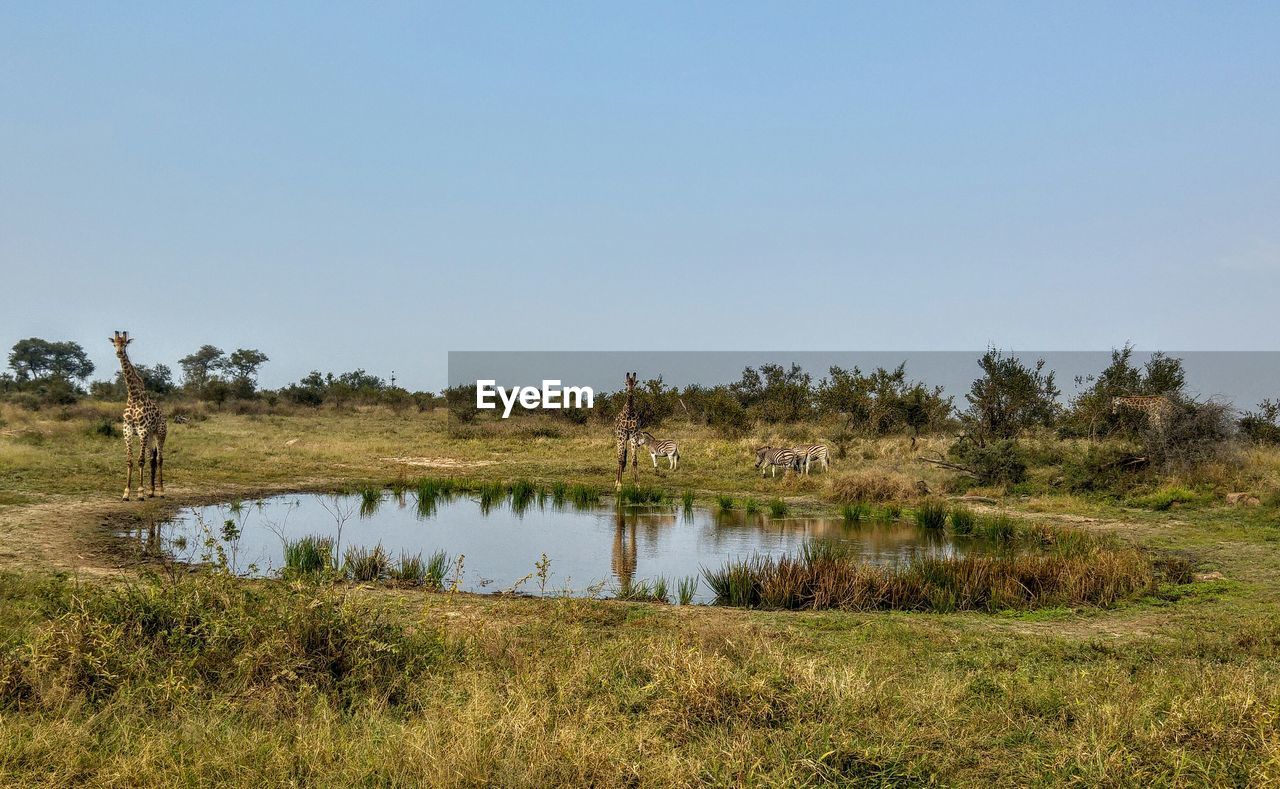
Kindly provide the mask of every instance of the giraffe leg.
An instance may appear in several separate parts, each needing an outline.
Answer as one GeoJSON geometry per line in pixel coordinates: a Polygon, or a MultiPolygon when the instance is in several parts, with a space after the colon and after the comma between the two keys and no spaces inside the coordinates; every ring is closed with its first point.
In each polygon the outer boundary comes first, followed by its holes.
{"type": "Polygon", "coordinates": [[[624,438],[618,438],[617,451],[618,466],[615,486],[615,490],[621,490],[622,482],[622,478],[626,467],[627,453],[627,446],[624,438]]]}
{"type": "Polygon", "coordinates": [[[145,433],[141,433],[139,439],[140,448],[137,460],[139,482],[138,485],[137,500],[141,501],[145,499],[143,488],[144,484],[145,463],[150,440],[150,436],[145,433]]]}
{"type": "Polygon", "coordinates": [[[159,483],[159,497],[164,498],[164,476],[163,471],[164,457],[164,447],[165,433],[162,431],[159,436],[157,443],[157,450],[155,456],[158,465],[159,483]]]}
{"type": "Polygon", "coordinates": [[[122,500],[126,501],[130,500],[133,477],[133,468],[132,461],[133,455],[131,429],[126,425],[124,429],[126,452],[126,457],[127,479],[123,495],[122,500]]]}

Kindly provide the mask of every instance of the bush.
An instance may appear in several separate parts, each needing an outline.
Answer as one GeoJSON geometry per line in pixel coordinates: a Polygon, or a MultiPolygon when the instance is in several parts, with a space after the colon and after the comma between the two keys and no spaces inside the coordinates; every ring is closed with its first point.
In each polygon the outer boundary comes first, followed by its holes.
{"type": "Polygon", "coordinates": [[[951,447],[948,454],[957,464],[969,469],[979,483],[985,485],[1010,485],[1020,483],[1026,479],[1027,464],[1025,454],[1014,440],[1000,440],[983,445],[970,440],[961,440],[951,447]]]}
{"type": "Polygon", "coordinates": [[[1259,403],[1257,411],[1247,413],[1240,421],[1240,429],[1246,437],[1258,443],[1273,444],[1280,444],[1280,400],[1272,400],[1268,399],[1259,403]]]}
{"type": "Polygon", "coordinates": [[[1231,439],[1234,432],[1234,421],[1229,407],[1222,403],[1211,401],[1204,403],[1182,401],[1175,403],[1169,415],[1160,427],[1149,427],[1140,434],[1143,450],[1151,463],[1167,472],[1187,471],[1207,463],[1223,459],[1229,452],[1231,439]]]}
{"type": "Polygon", "coordinates": [[[1063,485],[1072,492],[1124,492],[1146,477],[1142,472],[1148,462],[1144,459],[1135,457],[1132,451],[1120,446],[1108,444],[1091,446],[1082,457],[1066,461],[1063,465],[1063,485]]]}

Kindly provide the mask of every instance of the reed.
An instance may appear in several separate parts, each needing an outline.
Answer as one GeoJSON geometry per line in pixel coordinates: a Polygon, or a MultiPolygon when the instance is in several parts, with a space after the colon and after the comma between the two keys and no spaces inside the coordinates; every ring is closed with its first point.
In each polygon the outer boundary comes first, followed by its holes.
{"type": "Polygon", "coordinates": [[[680,579],[678,583],[678,599],[680,605],[690,605],[697,591],[700,580],[697,576],[687,576],[680,579]]]}
{"type": "Polygon", "coordinates": [[[731,495],[723,494],[719,494],[717,500],[719,509],[723,511],[728,511],[732,509],[734,505],[734,501],[731,495]]]}
{"type": "Polygon", "coordinates": [[[402,552],[399,557],[397,564],[390,569],[390,576],[395,580],[403,583],[422,584],[426,577],[426,565],[422,557],[421,553],[409,554],[402,552]]]}
{"type": "Polygon", "coordinates": [[[969,535],[973,533],[975,521],[975,516],[972,510],[958,505],[952,508],[950,515],[951,525],[953,533],[957,535],[969,535]]]}
{"type": "Polygon", "coordinates": [[[433,590],[438,590],[443,588],[445,577],[453,563],[447,553],[443,551],[435,551],[427,561],[424,576],[424,585],[433,590]]]}
{"type": "Polygon", "coordinates": [[[855,524],[860,522],[867,518],[870,511],[868,505],[862,502],[856,502],[856,503],[844,505],[841,510],[841,516],[846,523],[855,524]]]}
{"type": "Polygon", "coordinates": [[[887,567],[862,563],[835,543],[812,542],[797,556],[757,556],[729,562],[717,569],[704,569],[703,576],[715,595],[717,604],[760,608],[935,611],[1024,609],[1068,605],[1108,606],[1154,589],[1153,564],[1135,549],[1093,549],[1085,553],[1063,553],[949,557],[919,557],[907,564],[887,567]]]}
{"type": "Polygon", "coordinates": [[[786,515],[788,511],[788,506],[783,500],[775,498],[769,502],[768,507],[771,517],[780,518],[786,515]]]}
{"type": "Polygon", "coordinates": [[[626,504],[657,504],[665,500],[666,495],[661,489],[651,486],[632,484],[623,485],[619,498],[626,504]]]}
{"type": "Polygon", "coordinates": [[[308,575],[316,575],[332,569],[334,560],[333,552],[334,542],[331,538],[311,535],[307,535],[295,540],[285,540],[284,545],[284,566],[287,574],[308,575]]]}
{"type": "Polygon", "coordinates": [[[379,580],[387,574],[390,566],[390,559],[380,542],[371,549],[357,545],[349,546],[344,553],[344,570],[350,579],[357,582],[373,582],[379,580]]]}
{"type": "Polygon", "coordinates": [[[919,527],[930,530],[940,530],[944,528],[947,520],[947,508],[942,502],[935,500],[929,500],[921,503],[914,511],[915,522],[919,527]]]}

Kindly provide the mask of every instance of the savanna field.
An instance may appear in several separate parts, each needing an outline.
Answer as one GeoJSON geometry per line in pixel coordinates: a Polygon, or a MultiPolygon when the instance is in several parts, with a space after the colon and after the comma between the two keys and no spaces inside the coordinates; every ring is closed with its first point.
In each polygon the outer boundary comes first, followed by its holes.
{"type": "MultiPolygon", "coordinates": [[[[571,598],[494,597],[328,578],[252,581],[166,563],[113,534],[162,521],[182,505],[294,491],[414,484],[419,479],[585,485],[612,493],[613,438],[596,426],[557,425],[449,434],[446,412],[374,407],[242,414],[196,406],[188,423],[171,425],[166,457],[167,498],[121,503],[122,447],[110,428],[120,404],[88,402],[33,411],[6,405],[0,417],[0,543],[3,649],[0,665],[0,780],[13,785],[226,783],[367,784],[936,784],[1217,785],[1270,784],[1280,778],[1280,662],[1279,451],[1245,446],[1238,458],[1178,479],[1154,478],[1121,496],[1062,491],[1062,464],[1087,452],[1086,442],[1027,439],[1039,459],[1020,486],[970,488],[967,506],[979,518],[996,513],[1026,527],[1094,536],[1121,552],[1136,549],[1155,570],[1133,593],[1100,605],[991,606],[980,610],[780,610],[755,599],[756,609],[571,598]],[[1250,490],[1259,503],[1227,504],[1226,493],[1250,490]]],[[[906,436],[851,440],[828,474],[762,479],[751,467],[754,445],[780,436],[724,438],[704,428],[682,428],[681,469],[671,474],[641,469],[641,483],[713,507],[722,497],[783,501],[791,512],[838,513],[856,499],[902,508],[904,518],[948,497],[955,472],[914,458],[940,455],[949,439],[925,436],[913,451],[906,436]]],[[[785,431],[791,441],[822,437],[818,425],[785,431]]]]}

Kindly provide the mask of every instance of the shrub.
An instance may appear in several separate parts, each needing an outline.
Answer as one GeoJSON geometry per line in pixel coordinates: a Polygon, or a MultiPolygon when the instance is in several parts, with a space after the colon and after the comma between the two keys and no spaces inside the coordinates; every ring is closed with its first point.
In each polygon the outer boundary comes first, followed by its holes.
{"type": "Polygon", "coordinates": [[[1010,485],[1022,482],[1026,479],[1027,464],[1024,454],[1014,440],[1000,440],[983,445],[969,440],[961,440],[952,445],[948,453],[957,463],[970,471],[981,485],[1010,485]]]}
{"type": "Polygon", "coordinates": [[[1257,411],[1248,412],[1240,421],[1240,427],[1245,436],[1258,443],[1273,444],[1280,444],[1280,400],[1267,399],[1259,403],[1257,411]]]}
{"type": "Polygon", "coordinates": [[[1135,498],[1130,503],[1134,506],[1157,511],[1166,511],[1177,505],[1200,503],[1207,498],[1183,486],[1171,485],[1161,488],[1149,494],[1135,498]]]}
{"type": "Polygon", "coordinates": [[[1140,439],[1145,453],[1152,464],[1169,472],[1190,470],[1210,462],[1222,459],[1228,454],[1230,440],[1233,434],[1234,426],[1230,408],[1225,404],[1212,401],[1204,403],[1182,401],[1176,402],[1160,428],[1150,427],[1142,432],[1140,439]]]}

